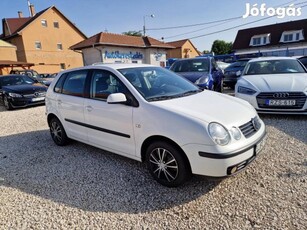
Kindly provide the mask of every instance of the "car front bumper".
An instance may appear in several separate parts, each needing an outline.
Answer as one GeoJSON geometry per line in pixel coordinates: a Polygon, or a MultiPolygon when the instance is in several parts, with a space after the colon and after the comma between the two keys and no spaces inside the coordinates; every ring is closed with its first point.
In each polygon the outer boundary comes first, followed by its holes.
{"type": "Polygon", "coordinates": [[[37,98],[27,98],[21,97],[23,98],[12,97],[8,97],[8,100],[13,108],[21,108],[29,106],[40,105],[45,103],[45,97],[37,98]]]}
{"type": "Polygon", "coordinates": [[[194,144],[190,144],[182,147],[188,158],[190,163],[193,175],[195,174],[213,177],[222,177],[229,176],[235,174],[243,169],[248,165],[255,159],[262,149],[265,144],[265,139],[266,133],[264,129],[263,134],[250,144],[242,149],[228,153],[220,153],[222,154],[214,153],[209,153],[205,151],[206,147],[201,145],[194,144]]]}

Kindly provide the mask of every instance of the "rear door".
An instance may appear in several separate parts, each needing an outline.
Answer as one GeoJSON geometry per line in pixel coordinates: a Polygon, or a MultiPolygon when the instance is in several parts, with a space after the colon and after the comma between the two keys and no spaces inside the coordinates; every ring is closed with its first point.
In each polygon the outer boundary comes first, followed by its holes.
{"type": "Polygon", "coordinates": [[[86,78],[89,70],[78,70],[74,71],[68,73],[64,80],[62,88],[61,93],[57,95],[56,104],[57,102],[58,111],[61,117],[63,124],[68,136],[74,139],[83,141],[87,141],[87,129],[81,124],[84,124],[84,94],[86,78]]]}

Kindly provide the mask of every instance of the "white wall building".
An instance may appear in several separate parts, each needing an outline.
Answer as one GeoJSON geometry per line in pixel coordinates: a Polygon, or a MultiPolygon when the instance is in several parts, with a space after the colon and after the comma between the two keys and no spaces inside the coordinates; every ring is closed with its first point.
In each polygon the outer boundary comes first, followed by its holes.
{"type": "Polygon", "coordinates": [[[167,49],[173,49],[174,47],[165,43],[159,41],[150,37],[141,37],[124,35],[120,34],[104,33],[101,32],[83,41],[72,46],[71,49],[77,52],[82,52],[84,65],[90,65],[98,62],[107,63],[139,63],[150,64],[164,67],[166,64],[166,57],[167,49]]]}

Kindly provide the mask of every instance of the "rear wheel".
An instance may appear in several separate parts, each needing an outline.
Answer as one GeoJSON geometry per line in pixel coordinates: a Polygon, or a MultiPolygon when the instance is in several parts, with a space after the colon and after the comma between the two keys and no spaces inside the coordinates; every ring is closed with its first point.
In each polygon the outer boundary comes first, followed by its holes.
{"type": "Polygon", "coordinates": [[[66,145],[68,142],[68,138],[67,136],[64,128],[60,121],[56,118],[52,118],[49,124],[50,129],[50,133],[53,140],[57,145],[62,146],[66,145]]]}
{"type": "Polygon", "coordinates": [[[6,109],[8,110],[12,110],[13,108],[6,95],[4,95],[3,99],[3,103],[6,109]]]}
{"type": "Polygon", "coordinates": [[[172,145],[166,142],[158,141],[160,142],[155,142],[151,144],[148,148],[146,152],[146,161],[148,169],[156,181],[165,186],[170,187],[176,187],[183,184],[191,175],[191,171],[188,164],[187,160],[185,159],[180,151],[172,145]]]}

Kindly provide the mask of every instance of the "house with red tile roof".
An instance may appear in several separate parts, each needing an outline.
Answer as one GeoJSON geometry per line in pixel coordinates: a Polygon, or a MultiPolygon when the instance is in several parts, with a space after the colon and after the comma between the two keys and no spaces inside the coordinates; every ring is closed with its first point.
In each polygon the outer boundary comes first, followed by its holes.
{"type": "Polygon", "coordinates": [[[6,18],[2,19],[3,34],[2,34],[1,39],[17,47],[17,61],[25,63],[32,63],[35,65],[31,67],[40,73],[53,73],[65,69],[82,66],[83,64],[82,55],[69,49],[69,47],[87,38],[69,19],[54,6],[48,8],[36,13],[33,5],[31,5],[31,17],[23,17],[22,12],[18,12],[18,18],[6,18]]]}
{"type": "Polygon", "coordinates": [[[168,50],[167,54],[167,58],[193,58],[200,55],[200,54],[193,44],[189,39],[184,39],[182,40],[174,41],[166,43],[168,44],[175,47],[175,49],[168,50]]]}
{"type": "Polygon", "coordinates": [[[307,19],[302,19],[304,20],[299,20],[257,27],[239,30],[233,45],[233,49],[236,55],[243,56],[302,56],[307,55],[307,19]]]}
{"type": "Polygon", "coordinates": [[[107,63],[143,63],[156,65],[161,66],[165,66],[166,60],[166,56],[167,50],[175,48],[170,45],[150,37],[144,36],[141,37],[137,36],[131,36],[127,35],[110,33],[101,32],[96,34],[91,37],[80,42],[70,47],[73,51],[81,51],[83,56],[84,65],[90,65],[98,62],[107,63]]]}

